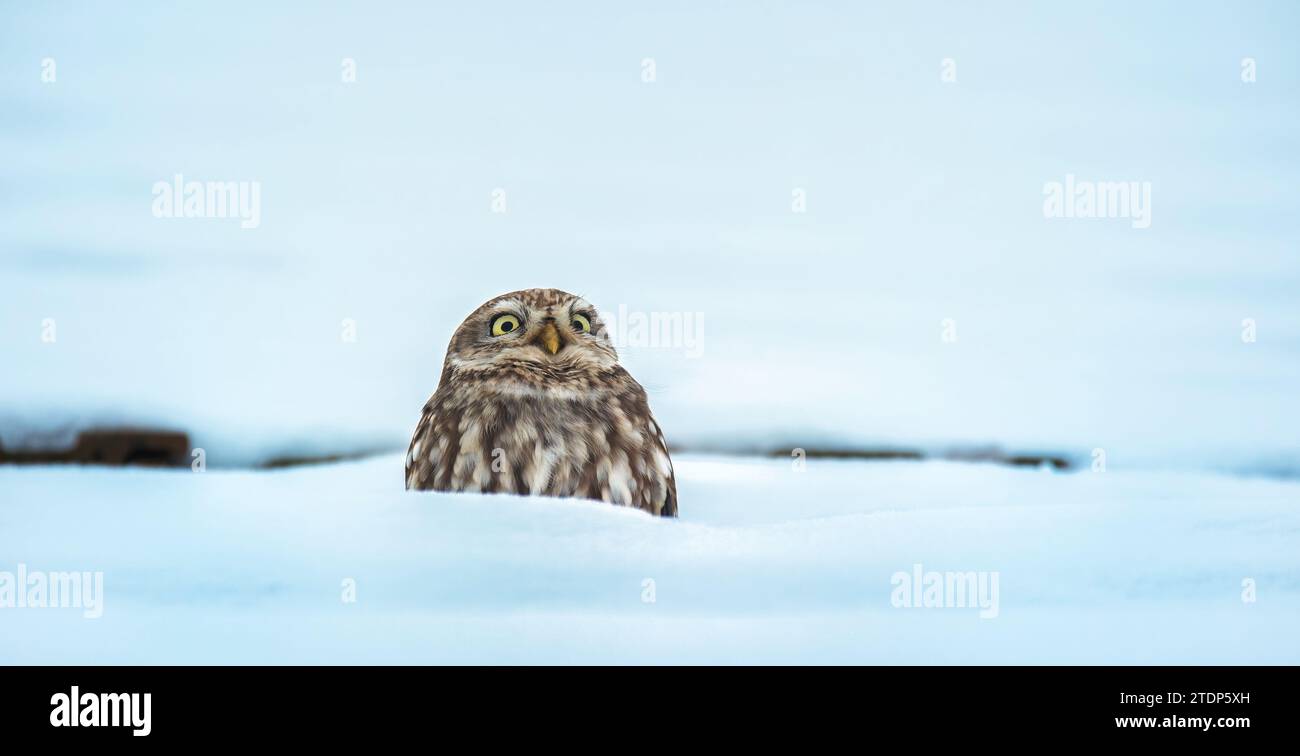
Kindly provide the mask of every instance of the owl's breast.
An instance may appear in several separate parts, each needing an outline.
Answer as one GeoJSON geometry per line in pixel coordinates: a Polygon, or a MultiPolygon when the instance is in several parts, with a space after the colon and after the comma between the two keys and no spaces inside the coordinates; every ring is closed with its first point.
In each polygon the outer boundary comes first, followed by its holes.
{"type": "Polygon", "coordinates": [[[480,393],[473,401],[432,400],[425,410],[408,455],[407,487],[440,490],[493,492],[589,498],[663,514],[665,503],[675,495],[671,466],[660,434],[646,407],[644,395],[561,391],[545,391],[480,393]]]}

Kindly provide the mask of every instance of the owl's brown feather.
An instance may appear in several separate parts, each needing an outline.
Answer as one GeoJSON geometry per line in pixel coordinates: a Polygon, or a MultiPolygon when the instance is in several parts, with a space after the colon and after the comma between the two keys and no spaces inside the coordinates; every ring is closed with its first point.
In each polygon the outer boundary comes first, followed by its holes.
{"type": "Polygon", "coordinates": [[[511,293],[488,302],[469,316],[452,338],[438,388],[425,405],[407,453],[406,482],[407,489],[493,492],[589,498],[638,508],[663,517],[677,515],[675,480],[666,441],[648,406],[644,390],[620,364],[594,309],[577,297],[556,290],[537,289],[511,293]],[[491,322],[504,313],[520,317],[517,332],[492,336],[491,322]],[[548,323],[559,329],[561,345],[554,353],[538,338],[548,323]],[[582,331],[571,317],[576,312],[590,319],[591,332],[582,331]]]}

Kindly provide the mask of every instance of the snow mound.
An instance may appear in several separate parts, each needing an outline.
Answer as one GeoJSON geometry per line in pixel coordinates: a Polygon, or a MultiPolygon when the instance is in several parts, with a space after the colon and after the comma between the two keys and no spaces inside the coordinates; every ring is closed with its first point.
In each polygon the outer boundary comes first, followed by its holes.
{"type": "Polygon", "coordinates": [[[683,517],[671,521],[588,501],[403,492],[400,455],[275,472],[146,470],[61,467],[0,468],[0,570],[103,571],[103,615],[89,620],[77,609],[0,608],[0,663],[698,663],[1299,663],[1300,650],[1300,484],[1209,475],[1117,471],[1067,474],[945,462],[810,461],[801,473],[787,460],[684,456],[676,460],[683,517]],[[973,606],[897,607],[897,574],[917,570],[997,576],[996,617],[973,606]],[[1255,601],[1244,601],[1243,581],[1253,581],[1255,601]]]}

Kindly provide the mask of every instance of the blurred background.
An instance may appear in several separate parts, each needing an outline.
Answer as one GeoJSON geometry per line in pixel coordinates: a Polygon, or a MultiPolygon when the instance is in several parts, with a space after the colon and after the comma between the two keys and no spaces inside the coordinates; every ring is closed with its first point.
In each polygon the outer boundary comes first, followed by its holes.
{"type": "Polygon", "coordinates": [[[230,3],[135,9],[88,3],[8,5],[0,36],[0,441],[8,450],[63,443],[79,429],[118,425],[183,430],[214,467],[256,465],[278,458],[404,449],[456,325],[481,302],[517,288],[555,287],[583,295],[606,312],[696,314],[699,344],[621,350],[674,446],[703,449],[942,449],[991,447],[1084,460],[1100,446],[1114,467],[1192,467],[1287,475],[1300,474],[1300,205],[1295,188],[1300,110],[1300,10],[1292,3],[734,3],[576,4],[230,3]],[[1081,180],[1151,182],[1151,227],[1140,230],[1124,219],[1045,219],[1042,187],[1069,174],[1081,180]],[[260,225],[246,230],[237,218],[154,218],[152,186],[179,174],[187,180],[260,182],[260,225]],[[1245,319],[1256,323],[1256,341],[1242,340],[1245,319]],[[1244,58],[1255,63],[1255,81],[1243,81],[1244,58]]]}

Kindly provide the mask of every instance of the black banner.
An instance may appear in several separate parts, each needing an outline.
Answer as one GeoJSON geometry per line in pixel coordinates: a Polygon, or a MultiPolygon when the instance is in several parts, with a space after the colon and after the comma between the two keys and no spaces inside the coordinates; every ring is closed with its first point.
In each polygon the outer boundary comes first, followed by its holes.
{"type": "Polygon", "coordinates": [[[711,668],[155,667],[19,667],[6,669],[0,696],[0,726],[5,734],[32,737],[39,743],[255,743],[268,739],[329,743],[430,737],[432,727],[439,737],[475,733],[494,742],[528,738],[576,728],[587,737],[601,731],[652,742],[688,726],[749,737],[813,730],[856,734],[863,738],[902,736],[918,742],[1032,740],[1044,735],[1065,739],[1229,744],[1256,737],[1284,738],[1297,720],[1294,667],[1055,667],[711,668]]]}

